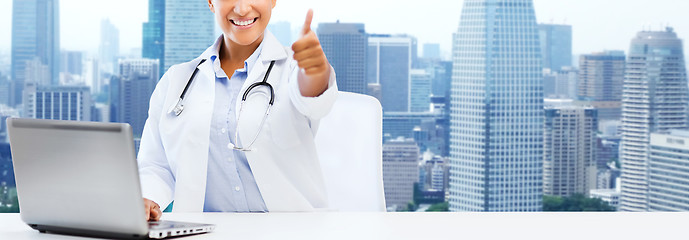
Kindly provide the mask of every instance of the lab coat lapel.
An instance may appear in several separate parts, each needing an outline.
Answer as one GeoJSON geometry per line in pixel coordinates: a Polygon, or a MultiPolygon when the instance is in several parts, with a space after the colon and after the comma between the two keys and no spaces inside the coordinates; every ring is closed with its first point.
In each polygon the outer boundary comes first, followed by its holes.
{"type": "MultiPolygon", "coordinates": [[[[207,170],[210,125],[215,97],[215,80],[212,65],[209,60],[207,60],[199,66],[199,71],[185,98],[186,105],[185,110],[186,117],[193,117],[195,124],[190,124],[186,126],[190,129],[185,129],[185,134],[179,137],[187,137],[186,144],[182,147],[190,150],[184,151],[177,161],[177,181],[175,192],[175,197],[174,212],[201,212],[205,201],[206,177],[198,177],[201,176],[206,176],[207,170]]],[[[193,70],[189,72],[190,76],[193,70]]]]}

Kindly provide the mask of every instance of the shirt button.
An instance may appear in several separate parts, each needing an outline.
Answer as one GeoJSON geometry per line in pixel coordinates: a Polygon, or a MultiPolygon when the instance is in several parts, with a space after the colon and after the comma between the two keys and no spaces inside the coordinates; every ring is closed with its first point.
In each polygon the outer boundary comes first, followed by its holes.
{"type": "Polygon", "coordinates": [[[222,133],[226,133],[227,132],[226,128],[222,128],[221,131],[222,133]]]}
{"type": "Polygon", "coordinates": [[[236,191],[240,191],[240,187],[238,186],[237,186],[233,189],[236,191]]]}
{"type": "Polygon", "coordinates": [[[232,163],[233,162],[233,158],[228,158],[228,162],[232,163]]]}

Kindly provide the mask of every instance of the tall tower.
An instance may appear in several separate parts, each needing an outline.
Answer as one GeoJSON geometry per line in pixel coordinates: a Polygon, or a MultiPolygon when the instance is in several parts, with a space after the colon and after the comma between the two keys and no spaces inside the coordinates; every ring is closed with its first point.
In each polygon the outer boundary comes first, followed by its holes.
{"type": "Polygon", "coordinates": [[[12,83],[10,94],[10,105],[14,106],[22,103],[22,100],[26,69],[26,63],[37,57],[43,65],[47,66],[49,71],[49,82],[53,85],[59,84],[59,73],[60,67],[59,60],[60,56],[59,31],[59,0],[14,0],[13,4],[12,23],[12,57],[11,61],[12,69],[11,79],[12,83]]]}
{"type": "Polygon", "coordinates": [[[334,23],[320,23],[317,30],[319,39],[323,49],[330,63],[333,67],[337,75],[337,86],[340,91],[344,91],[365,94],[367,93],[366,70],[366,48],[368,40],[364,24],[348,23],[343,23],[338,22],[334,23]]]}
{"type": "Polygon", "coordinates": [[[115,74],[117,71],[119,51],[119,42],[120,38],[119,34],[119,30],[116,26],[111,23],[109,19],[103,19],[101,22],[101,29],[99,52],[99,58],[101,66],[100,72],[111,74],[115,74]]]}
{"type": "Polygon", "coordinates": [[[621,183],[622,191],[620,211],[648,211],[648,163],[650,134],[655,132],[687,128],[687,108],[688,100],[687,77],[684,59],[682,41],[672,29],[667,27],[666,31],[642,31],[632,40],[627,60],[622,101],[622,124],[621,131],[622,135],[620,156],[622,167],[621,183]]]}
{"type": "Polygon", "coordinates": [[[596,153],[596,134],[598,126],[597,110],[589,106],[585,107],[569,105],[561,106],[545,106],[544,142],[544,163],[543,167],[544,183],[544,194],[565,197],[577,193],[587,195],[591,189],[596,189],[597,170],[596,153]]]}
{"type": "Polygon", "coordinates": [[[206,1],[190,0],[168,0],[165,2],[164,45],[164,71],[173,65],[193,60],[206,50],[215,40],[214,28],[215,26],[213,13],[209,9],[206,1]]]}
{"type": "Polygon", "coordinates": [[[564,67],[568,67],[572,66],[572,25],[545,24],[538,24],[539,31],[540,45],[541,47],[543,63],[543,67],[555,71],[560,70],[564,67]]]}
{"type": "Polygon", "coordinates": [[[153,59],[159,59],[159,77],[161,77],[164,72],[164,56],[165,24],[165,0],[149,0],[148,22],[143,23],[142,53],[142,58],[153,59]]]}
{"type": "Polygon", "coordinates": [[[577,96],[580,101],[585,101],[599,110],[599,120],[609,120],[620,121],[621,115],[622,85],[623,87],[625,68],[625,55],[623,51],[606,51],[601,53],[586,54],[580,56],[579,65],[580,68],[578,77],[577,96]]]}
{"type": "Polygon", "coordinates": [[[140,137],[143,131],[143,128],[148,115],[149,101],[152,94],[158,81],[158,60],[148,59],[126,59],[119,62],[119,75],[111,79],[111,107],[114,111],[114,116],[111,116],[111,120],[118,122],[128,123],[132,126],[132,130],[135,137],[140,137]]]}
{"type": "Polygon", "coordinates": [[[404,35],[370,35],[368,40],[367,65],[367,78],[369,83],[379,83],[381,86],[381,93],[382,97],[381,104],[384,112],[407,112],[411,111],[411,94],[412,90],[410,69],[412,69],[416,42],[414,38],[404,35]]]}
{"type": "Polygon", "coordinates": [[[538,30],[532,0],[465,0],[458,29],[454,35],[453,52],[453,74],[451,99],[450,167],[450,211],[540,211],[542,206],[543,125],[544,119],[542,84],[542,69],[538,30]]]}

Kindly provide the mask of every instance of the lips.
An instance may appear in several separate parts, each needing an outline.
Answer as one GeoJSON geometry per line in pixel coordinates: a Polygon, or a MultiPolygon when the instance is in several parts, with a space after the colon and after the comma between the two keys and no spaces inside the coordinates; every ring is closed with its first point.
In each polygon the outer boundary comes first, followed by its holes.
{"type": "Polygon", "coordinates": [[[241,27],[249,26],[250,25],[256,22],[258,18],[255,18],[251,19],[241,19],[233,20],[235,19],[230,19],[230,22],[234,25],[241,27]]]}

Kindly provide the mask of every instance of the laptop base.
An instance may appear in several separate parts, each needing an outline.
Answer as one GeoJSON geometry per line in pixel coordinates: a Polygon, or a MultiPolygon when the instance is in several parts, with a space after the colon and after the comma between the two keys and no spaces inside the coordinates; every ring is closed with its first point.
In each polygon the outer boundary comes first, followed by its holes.
{"type": "Polygon", "coordinates": [[[95,231],[91,230],[70,228],[55,226],[40,225],[32,224],[27,224],[32,228],[37,230],[41,233],[52,233],[64,235],[73,235],[85,237],[107,238],[110,239],[148,239],[148,235],[128,234],[109,232],[95,231]]]}

